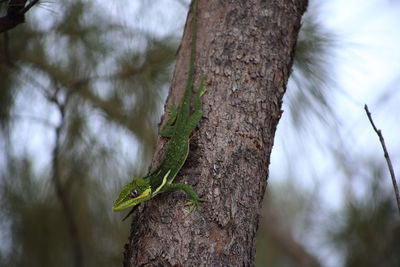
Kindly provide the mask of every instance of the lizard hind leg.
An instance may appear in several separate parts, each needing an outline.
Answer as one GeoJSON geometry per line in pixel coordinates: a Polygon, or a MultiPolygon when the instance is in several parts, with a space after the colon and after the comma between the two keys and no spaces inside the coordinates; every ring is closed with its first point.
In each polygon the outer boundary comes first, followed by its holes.
{"type": "Polygon", "coordinates": [[[168,107],[167,110],[169,117],[169,118],[165,124],[160,131],[160,135],[163,137],[172,137],[174,130],[174,125],[176,121],[178,112],[179,110],[179,106],[176,108],[172,107],[168,107]]]}
{"type": "Polygon", "coordinates": [[[187,132],[191,132],[197,127],[202,116],[202,97],[206,91],[205,84],[205,77],[202,75],[200,79],[200,84],[196,91],[196,93],[194,97],[193,104],[194,111],[192,115],[190,116],[189,121],[187,125],[187,132]]]}

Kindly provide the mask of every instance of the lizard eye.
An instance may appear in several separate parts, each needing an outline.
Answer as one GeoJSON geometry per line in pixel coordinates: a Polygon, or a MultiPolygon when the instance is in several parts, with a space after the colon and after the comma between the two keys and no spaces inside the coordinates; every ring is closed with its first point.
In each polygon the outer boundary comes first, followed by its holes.
{"type": "Polygon", "coordinates": [[[137,197],[139,195],[139,191],[137,189],[133,189],[135,190],[131,191],[130,196],[133,198],[137,197]]]}

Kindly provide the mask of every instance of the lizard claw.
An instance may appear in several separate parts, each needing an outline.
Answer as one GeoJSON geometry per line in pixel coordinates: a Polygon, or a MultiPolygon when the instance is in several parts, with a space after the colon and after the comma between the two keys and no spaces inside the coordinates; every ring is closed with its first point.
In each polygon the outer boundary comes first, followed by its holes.
{"type": "Polygon", "coordinates": [[[199,199],[192,199],[188,201],[185,205],[190,206],[189,211],[191,212],[195,210],[201,210],[200,205],[199,207],[199,202],[203,202],[207,201],[201,198],[197,198],[199,199]]]}

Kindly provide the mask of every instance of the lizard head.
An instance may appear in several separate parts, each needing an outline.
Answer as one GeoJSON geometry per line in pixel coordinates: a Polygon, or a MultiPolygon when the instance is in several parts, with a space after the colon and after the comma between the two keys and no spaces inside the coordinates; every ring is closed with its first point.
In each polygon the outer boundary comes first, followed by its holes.
{"type": "Polygon", "coordinates": [[[151,192],[152,191],[148,180],[141,178],[137,178],[132,180],[133,181],[129,183],[123,187],[120,193],[113,206],[113,210],[116,211],[122,210],[136,205],[151,198],[152,195],[151,192]]]}

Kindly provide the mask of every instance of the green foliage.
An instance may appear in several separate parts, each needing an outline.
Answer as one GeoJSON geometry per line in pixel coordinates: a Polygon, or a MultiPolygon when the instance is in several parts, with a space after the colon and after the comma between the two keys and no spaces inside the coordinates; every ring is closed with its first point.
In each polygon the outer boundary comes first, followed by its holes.
{"type": "Polygon", "coordinates": [[[344,266],[353,267],[386,266],[388,267],[400,265],[400,231],[400,221],[395,207],[392,195],[386,199],[381,199],[379,203],[368,201],[365,203],[350,204],[342,211],[337,229],[332,234],[333,241],[345,256],[345,262],[344,266]]]}
{"type": "Polygon", "coordinates": [[[386,166],[379,166],[374,162],[366,162],[367,170],[369,174],[363,178],[367,187],[367,193],[359,199],[354,198],[348,199],[346,204],[335,216],[332,225],[328,231],[328,238],[333,245],[344,255],[344,266],[359,267],[379,266],[388,267],[400,265],[400,226],[400,221],[392,190],[388,190],[382,180],[387,178],[387,173],[386,166]]]}
{"type": "Polygon", "coordinates": [[[287,100],[290,116],[294,126],[301,128],[312,122],[326,122],[336,118],[332,109],[333,102],[334,80],[335,73],[334,72],[332,56],[335,51],[336,45],[335,36],[329,31],[325,29],[317,20],[317,9],[311,9],[303,16],[303,23],[297,43],[295,58],[293,64],[293,72],[290,78],[289,88],[285,96],[287,100]],[[317,120],[310,120],[316,116],[317,120]]]}
{"type": "MultiPolygon", "coordinates": [[[[46,178],[46,174],[35,175],[29,158],[11,160],[9,168],[3,177],[1,188],[2,213],[0,219],[2,226],[9,224],[11,236],[10,253],[1,255],[3,259],[2,266],[73,266],[72,242],[67,229],[65,216],[56,197],[52,183],[46,178]]],[[[68,179],[80,179],[79,183],[74,183],[72,188],[68,189],[69,200],[74,209],[74,216],[79,226],[79,233],[84,250],[84,260],[85,266],[116,266],[121,264],[119,255],[125,239],[127,229],[122,227],[119,221],[108,212],[111,199],[107,197],[107,192],[98,180],[85,177],[82,169],[79,174],[71,170],[71,166],[67,163],[64,170],[70,170],[63,175],[68,179]],[[97,255],[103,255],[100,259],[97,255]],[[101,223],[95,225],[96,221],[101,223]]],[[[86,157],[90,156],[85,152],[86,157]]]]}
{"type": "Polygon", "coordinates": [[[58,265],[59,261],[56,256],[60,256],[66,265],[71,264],[70,243],[64,241],[69,239],[66,231],[60,230],[66,227],[65,223],[53,194],[49,183],[42,180],[38,180],[33,176],[31,162],[27,159],[21,160],[11,160],[8,172],[5,176],[2,182],[1,193],[2,210],[1,221],[12,220],[10,230],[12,234],[11,245],[11,253],[5,256],[6,261],[2,263],[2,266],[51,266],[58,265]]]}

